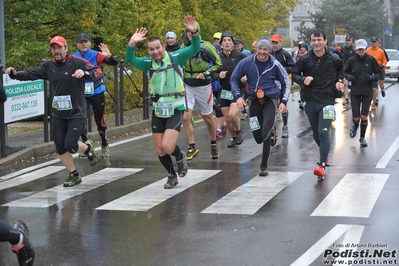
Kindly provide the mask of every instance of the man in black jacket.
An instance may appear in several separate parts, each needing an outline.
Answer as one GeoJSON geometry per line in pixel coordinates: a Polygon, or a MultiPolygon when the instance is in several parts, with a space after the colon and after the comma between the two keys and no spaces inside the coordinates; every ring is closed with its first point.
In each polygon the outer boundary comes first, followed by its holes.
{"type": "MultiPolygon", "coordinates": [[[[271,36],[272,48],[271,56],[272,54],[281,64],[284,67],[288,74],[290,74],[290,72],[289,68],[294,67],[295,63],[292,57],[291,53],[283,49],[282,45],[283,45],[281,36],[278,34],[274,34],[276,35],[271,36]]],[[[282,133],[282,138],[288,138],[289,133],[288,130],[288,110],[284,113],[282,113],[283,124],[282,133]]]]}
{"type": "Polygon", "coordinates": [[[314,173],[320,181],[324,180],[325,166],[328,165],[328,154],[330,149],[329,132],[330,127],[335,115],[334,103],[336,97],[342,96],[341,92],[344,86],[343,82],[344,74],[344,64],[337,54],[331,52],[327,52],[326,48],[327,40],[325,32],[316,28],[310,35],[310,42],[312,49],[298,59],[292,72],[294,81],[303,86],[304,93],[306,104],[305,111],[313,131],[313,138],[319,147],[320,157],[319,167],[314,169],[314,173]]]}
{"type": "Polygon", "coordinates": [[[50,87],[53,91],[52,106],[52,123],[51,127],[55,145],[61,161],[69,172],[69,176],[63,186],[68,187],[80,184],[82,181],[81,177],[75,167],[72,154],[81,152],[85,152],[92,166],[97,163],[98,157],[92,141],[88,139],[85,143],[78,141],[86,118],[86,101],[84,96],[85,86],[85,80],[91,80],[95,79],[96,67],[81,58],[67,55],[68,49],[66,40],[61,36],[56,36],[50,40],[50,48],[53,58],[32,69],[26,69],[18,72],[12,67],[7,68],[5,72],[13,79],[22,80],[28,80],[45,79],[50,81],[50,87]]]}
{"type": "MultiPolygon", "coordinates": [[[[353,46],[353,40],[351,36],[349,35],[348,34],[345,38],[345,44],[342,46],[341,51],[344,57],[343,59],[345,64],[346,65],[350,57],[351,57],[356,54],[356,51],[353,46]]],[[[344,79],[344,91],[343,89],[345,100],[343,104],[345,107],[349,107],[349,97],[348,80],[346,79],[344,79]]]]}

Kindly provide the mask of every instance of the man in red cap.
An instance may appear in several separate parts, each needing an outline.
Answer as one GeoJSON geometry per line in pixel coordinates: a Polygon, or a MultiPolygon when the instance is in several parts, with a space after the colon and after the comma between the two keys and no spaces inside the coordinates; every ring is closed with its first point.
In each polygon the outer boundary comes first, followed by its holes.
{"type": "Polygon", "coordinates": [[[86,113],[86,101],[84,96],[85,86],[85,80],[93,80],[95,77],[96,68],[87,61],[67,54],[68,50],[67,41],[61,36],[56,36],[50,40],[50,50],[54,58],[44,62],[40,65],[34,68],[17,71],[12,67],[7,68],[5,72],[13,79],[22,80],[28,80],[45,79],[50,81],[50,87],[53,91],[52,104],[52,125],[51,125],[54,142],[61,161],[69,172],[68,178],[64,183],[65,188],[80,184],[82,180],[74,165],[72,154],[82,152],[86,154],[92,166],[97,163],[98,157],[92,141],[88,140],[84,143],[79,141],[80,134],[85,121],[86,113]]]}
{"type": "MultiPolygon", "coordinates": [[[[294,66],[296,64],[295,63],[292,57],[291,53],[283,49],[282,46],[283,45],[281,36],[279,34],[275,34],[271,36],[272,48],[272,50],[270,54],[276,58],[278,60],[288,73],[289,73],[289,68],[294,66]]],[[[282,113],[283,124],[282,131],[282,138],[288,138],[289,134],[288,129],[288,110],[284,113],[282,113]]],[[[288,93],[290,92],[289,90],[288,93]]]]}

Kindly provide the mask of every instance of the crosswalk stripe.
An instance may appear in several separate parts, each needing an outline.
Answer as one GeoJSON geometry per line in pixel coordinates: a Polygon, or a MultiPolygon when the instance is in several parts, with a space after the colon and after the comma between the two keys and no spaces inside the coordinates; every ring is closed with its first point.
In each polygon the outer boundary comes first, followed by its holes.
{"type": "Polygon", "coordinates": [[[28,197],[8,203],[2,205],[2,206],[15,207],[29,207],[44,208],[79,195],[104,185],[117,180],[136,173],[142,170],[142,168],[105,168],[98,172],[94,173],[82,178],[83,181],[82,184],[72,187],[64,187],[61,185],[51,188],[28,197]]]}
{"type": "Polygon", "coordinates": [[[0,183],[0,190],[2,190],[16,186],[35,180],[55,173],[65,169],[65,167],[61,166],[47,166],[49,167],[39,169],[35,171],[18,176],[12,179],[10,179],[0,183]]]}
{"type": "Polygon", "coordinates": [[[194,170],[190,169],[184,178],[179,178],[179,184],[172,189],[164,189],[164,185],[166,182],[167,178],[160,180],[140,189],[133,192],[113,201],[99,207],[95,210],[111,210],[134,211],[146,211],[174,196],[187,189],[213,176],[220,172],[220,170],[200,170],[196,169],[194,170]]]}
{"type": "Polygon", "coordinates": [[[318,206],[310,216],[329,216],[352,217],[368,218],[389,176],[389,174],[354,173],[348,173],[334,188],[322,202],[318,206]]]}
{"type": "MultiPolygon", "coordinates": [[[[360,239],[365,226],[362,225],[338,224],[333,228],[319,240],[300,257],[294,262],[289,266],[294,266],[311,265],[326,249],[331,248],[334,243],[338,245],[337,240],[345,233],[345,238],[341,243],[345,244],[348,243],[360,243],[360,239]]],[[[345,263],[344,265],[350,265],[345,263]]]]}
{"type": "Polygon", "coordinates": [[[269,177],[264,177],[256,176],[246,183],[237,188],[210,206],[200,213],[226,214],[253,215],[263,206],[281,191],[304,173],[302,172],[269,172],[269,177]]]}

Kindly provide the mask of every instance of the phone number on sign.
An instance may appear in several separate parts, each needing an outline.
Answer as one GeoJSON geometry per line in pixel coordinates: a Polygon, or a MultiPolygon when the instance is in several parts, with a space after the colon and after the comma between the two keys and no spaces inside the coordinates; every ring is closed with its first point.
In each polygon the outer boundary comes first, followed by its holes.
{"type": "Polygon", "coordinates": [[[29,101],[21,103],[19,103],[11,105],[11,112],[18,111],[30,108],[37,107],[38,105],[38,101],[36,100],[32,100],[34,101],[29,101]]]}

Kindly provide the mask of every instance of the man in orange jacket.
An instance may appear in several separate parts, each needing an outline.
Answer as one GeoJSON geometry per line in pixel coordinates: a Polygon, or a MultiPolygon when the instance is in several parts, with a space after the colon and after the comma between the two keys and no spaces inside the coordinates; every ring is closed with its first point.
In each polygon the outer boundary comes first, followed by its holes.
{"type": "MultiPolygon", "coordinates": [[[[378,41],[379,41],[378,37],[373,36],[370,40],[371,42],[371,46],[367,48],[366,53],[374,57],[379,65],[383,71],[385,71],[387,60],[385,55],[384,50],[378,47],[378,41]]],[[[384,85],[384,75],[385,77],[384,73],[379,80],[377,82],[373,83],[373,95],[372,99],[373,101],[371,106],[371,110],[375,110],[378,105],[378,98],[377,100],[378,92],[378,84],[380,85],[382,96],[385,96],[384,85]]]]}

